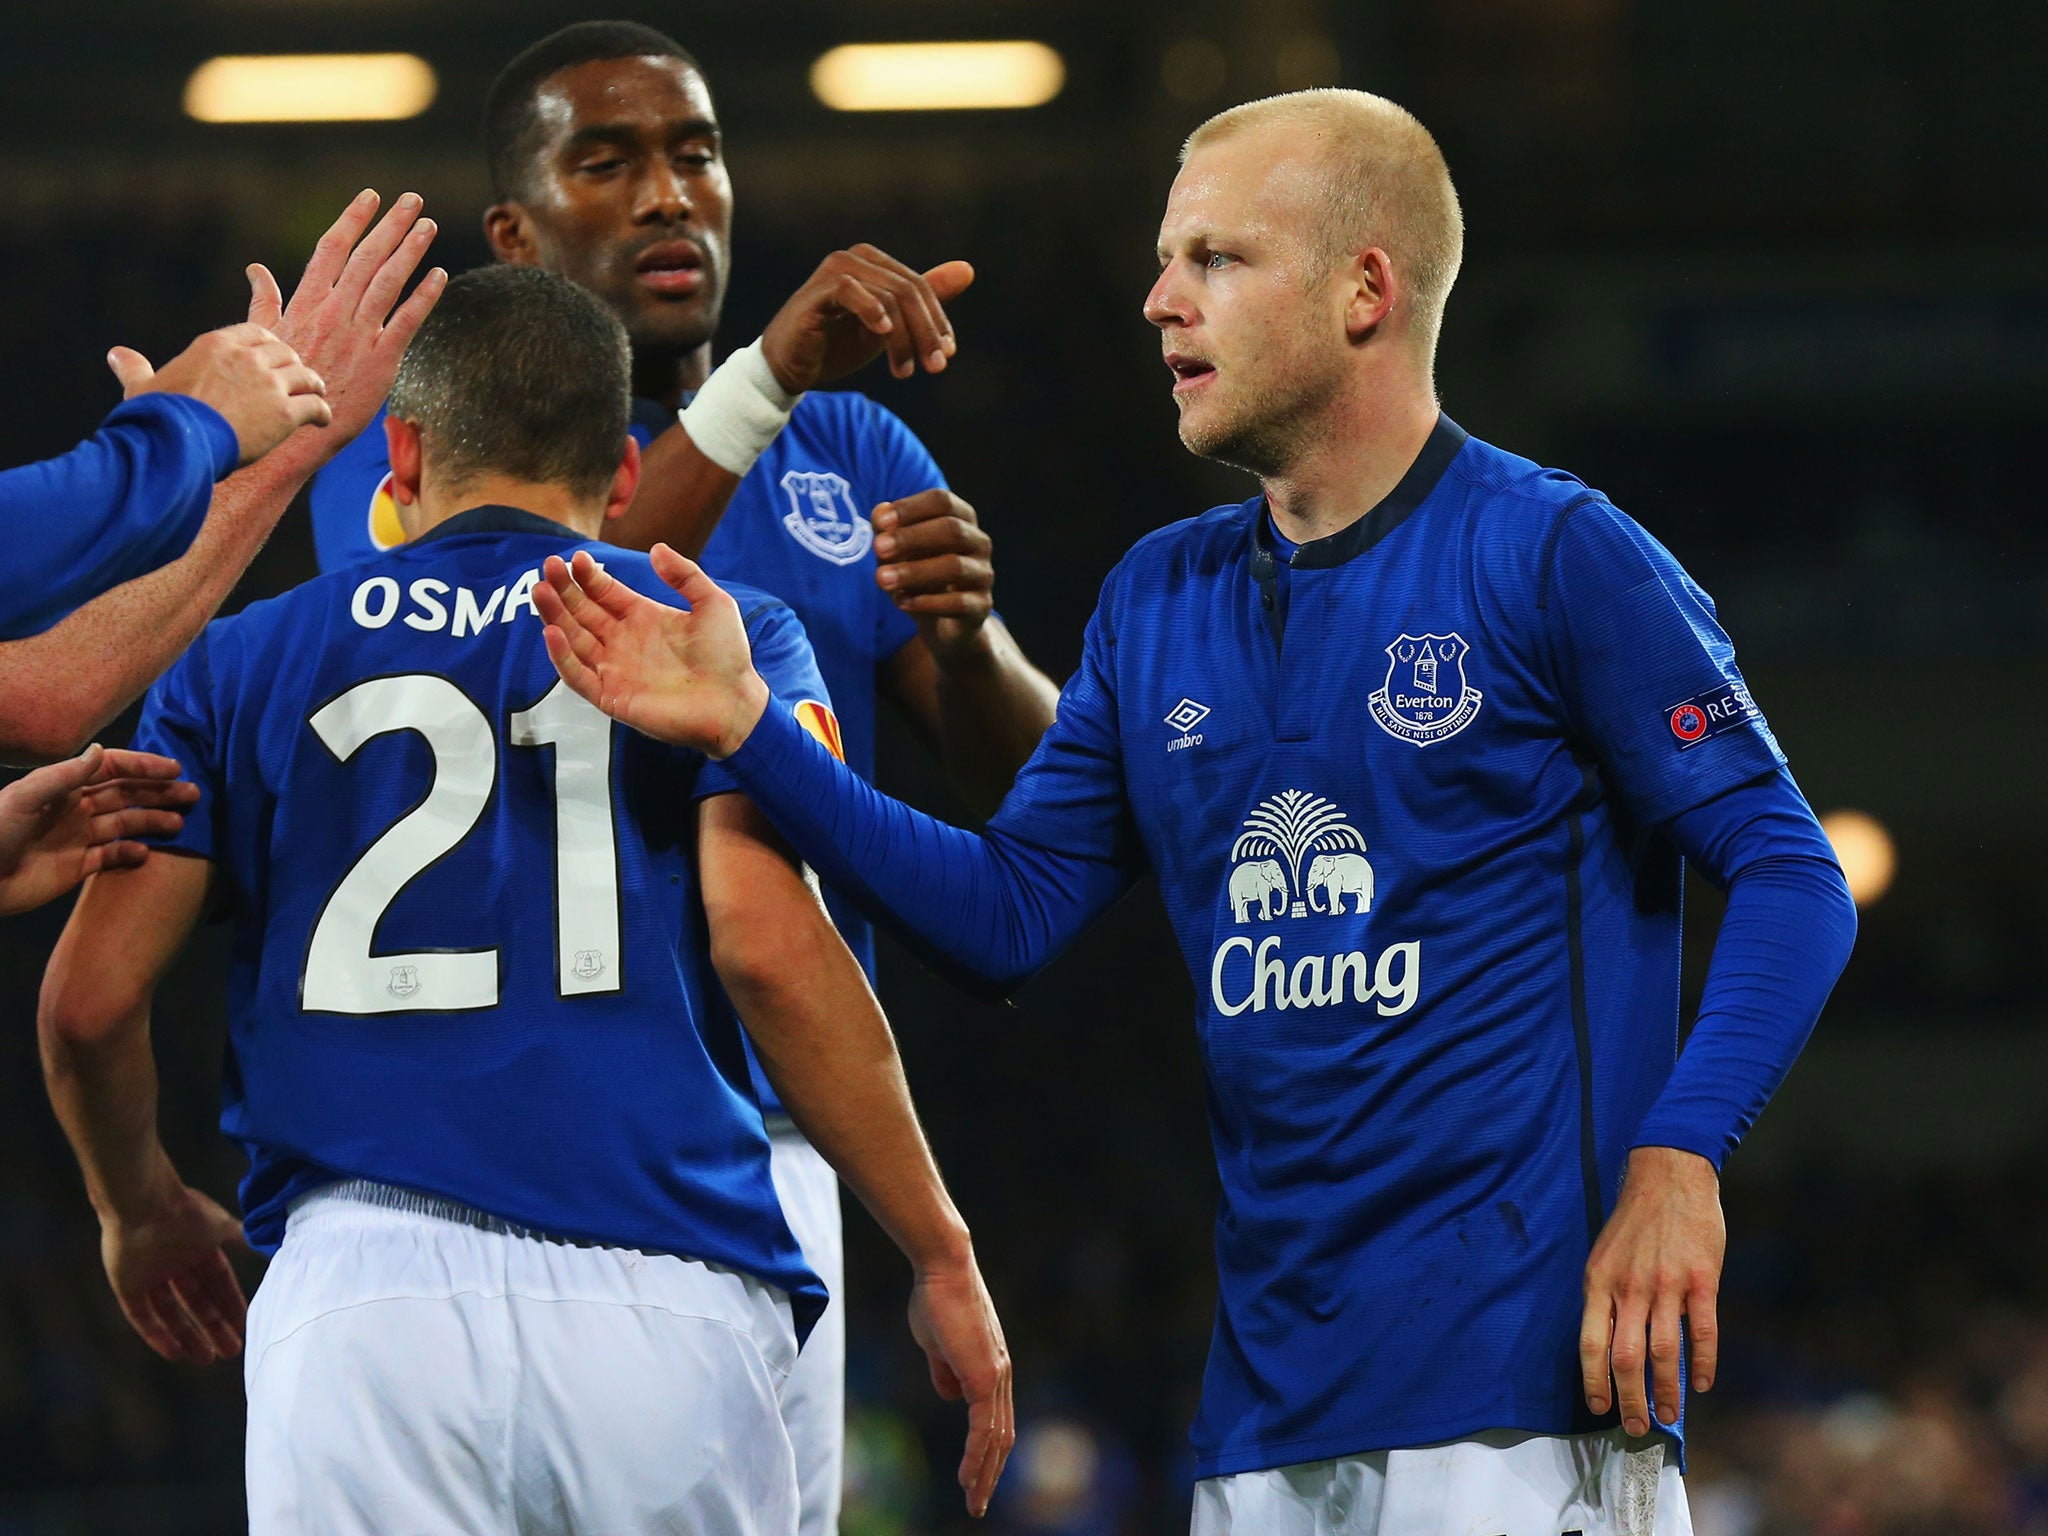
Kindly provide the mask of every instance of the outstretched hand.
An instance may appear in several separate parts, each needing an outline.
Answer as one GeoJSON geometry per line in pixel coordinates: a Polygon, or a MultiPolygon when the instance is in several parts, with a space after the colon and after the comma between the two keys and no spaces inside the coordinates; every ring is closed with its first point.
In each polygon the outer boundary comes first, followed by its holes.
{"type": "Polygon", "coordinates": [[[423,216],[420,197],[404,193],[372,228],[380,200],[373,190],[359,194],[320,239],[287,305],[273,275],[259,263],[246,269],[252,292],[248,320],[278,335],[323,380],[333,422],[324,434],[303,433],[293,442],[318,463],[330,458],[366,427],[387,396],[405,348],[445,288],[448,274],[439,267],[431,269],[401,305],[401,292],[436,235],[436,222],[423,216]]]}
{"type": "Polygon", "coordinates": [[[1012,1368],[1003,1331],[977,1266],[970,1263],[963,1274],[919,1274],[911,1299],[909,1317],[914,1338],[926,1354],[933,1386],[943,1399],[967,1402],[969,1434],[957,1477],[972,1516],[984,1516],[1015,1439],[1012,1368]]]}
{"type": "Polygon", "coordinates": [[[97,870],[140,865],[150,852],[140,837],[174,835],[183,825],[181,811],[199,800],[198,787],[180,780],[181,766],[172,759],[148,753],[105,749],[95,743],[78,756],[37,770],[0,789],[0,915],[25,911],[61,896],[97,870]]]}
{"type": "Polygon", "coordinates": [[[762,354],[784,389],[795,395],[848,375],[886,351],[893,376],[907,379],[921,367],[932,373],[942,371],[957,348],[956,334],[943,306],[973,283],[974,270],[966,261],[950,260],[922,273],[865,242],[831,254],[771,320],[762,337],[762,354]]]}
{"type": "Polygon", "coordinates": [[[768,688],[752,667],[744,621],[734,600],[695,564],[662,543],[650,552],[655,572],[689,603],[687,610],[649,598],[609,575],[587,551],[577,550],[570,565],[551,555],[533,595],[551,660],[570,687],[610,716],[656,739],[697,749],[716,759],[726,757],[743,743],[767,707],[768,688]]]}

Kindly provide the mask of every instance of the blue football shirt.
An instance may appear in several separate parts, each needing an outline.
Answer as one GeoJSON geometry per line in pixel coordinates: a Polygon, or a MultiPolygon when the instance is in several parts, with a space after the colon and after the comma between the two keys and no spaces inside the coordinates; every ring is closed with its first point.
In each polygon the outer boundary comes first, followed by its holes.
{"type": "MultiPolygon", "coordinates": [[[[566,1237],[686,1255],[743,1271],[789,1292],[805,1330],[824,1300],[781,1215],[740,1031],[711,969],[695,862],[695,801],[734,788],[718,766],[615,725],[560,683],[529,599],[544,557],[588,546],[619,580],[673,602],[645,556],[588,541],[531,513],[485,506],[448,520],[423,539],[215,622],[149,695],[136,746],[177,756],[202,795],[172,846],[215,862],[235,924],[223,1127],[251,1159],[241,1195],[251,1242],[274,1249],[295,1195],[337,1177],[360,1177],[452,1198],[519,1224],[566,1237]]],[[[758,667],[793,712],[827,699],[800,625],[782,602],[737,588],[758,667]]]]}
{"type": "Polygon", "coordinates": [[[1216,510],[1143,539],[1109,577],[1056,723],[994,821],[990,834],[1124,874],[1093,889],[1098,906],[1147,868],[1155,874],[1193,980],[1222,1194],[1216,1232],[1221,1298],[1194,1438],[1202,1477],[1435,1442],[1497,1427],[1561,1434],[1593,1427],[1580,1396],[1577,1344],[1583,1264],[1616,1196],[1627,1152],[1674,1064],[1678,1042],[1681,862],[1660,825],[1783,764],[1707,597],[1653,538],[1583,483],[1470,438],[1444,417],[1398,489],[1358,524],[1278,558],[1260,500],[1216,510]]]}
{"type": "MultiPolygon", "coordinates": [[[[865,779],[874,778],[877,667],[917,634],[916,627],[877,585],[870,514],[876,505],[947,484],[931,454],[896,416],[858,392],[810,392],[799,402],[789,423],[739,484],[699,563],[716,579],[739,581],[781,599],[795,612],[811,642],[843,735],[844,761],[865,779]]],[[[396,546],[403,538],[388,487],[389,461],[381,415],[315,478],[310,496],[320,568],[335,571],[396,546]]],[[[872,929],[852,903],[828,885],[824,894],[837,926],[872,982],[875,973],[872,929]]],[[[658,401],[636,400],[632,433],[643,447],[676,420],[658,401]]],[[[756,1086],[766,1108],[779,1109],[767,1080],[756,1071],[756,1086]]]]}

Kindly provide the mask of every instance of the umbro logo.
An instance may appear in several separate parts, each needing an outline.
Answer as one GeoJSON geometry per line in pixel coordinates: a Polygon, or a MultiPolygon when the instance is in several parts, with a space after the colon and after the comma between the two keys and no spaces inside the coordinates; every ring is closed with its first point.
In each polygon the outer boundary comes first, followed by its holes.
{"type": "Polygon", "coordinates": [[[1185,696],[1163,717],[1166,723],[1181,734],[1168,743],[1167,751],[1172,752],[1201,744],[1203,736],[1193,733],[1193,728],[1211,714],[1211,708],[1185,696]]]}

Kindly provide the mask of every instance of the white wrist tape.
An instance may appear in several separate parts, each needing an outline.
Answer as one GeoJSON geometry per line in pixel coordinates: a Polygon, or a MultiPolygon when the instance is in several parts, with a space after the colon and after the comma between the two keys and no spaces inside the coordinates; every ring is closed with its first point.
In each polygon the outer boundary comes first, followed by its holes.
{"type": "Polygon", "coordinates": [[[787,423],[802,394],[789,394],[775,378],[758,340],[728,357],[678,416],[700,453],[736,477],[745,474],[787,423]]]}

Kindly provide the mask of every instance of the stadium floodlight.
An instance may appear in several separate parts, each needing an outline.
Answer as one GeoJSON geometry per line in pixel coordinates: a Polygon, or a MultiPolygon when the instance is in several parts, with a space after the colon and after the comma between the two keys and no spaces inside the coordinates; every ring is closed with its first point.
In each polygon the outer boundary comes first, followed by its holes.
{"type": "Polygon", "coordinates": [[[1065,82],[1065,64],[1059,53],[1040,41],[1005,41],[843,45],[817,58],[809,75],[814,94],[827,106],[842,111],[966,110],[1029,108],[1057,97],[1065,82]]]}
{"type": "Polygon", "coordinates": [[[187,82],[183,105],[188,116],[206,123],[232,123],[396,120],[417,116],[433,102],[438,87],[434,71],[424,59],[408,53],[218,56],[197,68],[187,82]]]}
{"type": "Polygon", "coordinates": [[[1837,810],[1821,818],[1821,824],[1841,866],[1853,901],[1862,908],[1881,898],[1891,886],[1897,867],[1896,847],[1890,833],[1876,818],[1857,810],[1837,810]]]}

